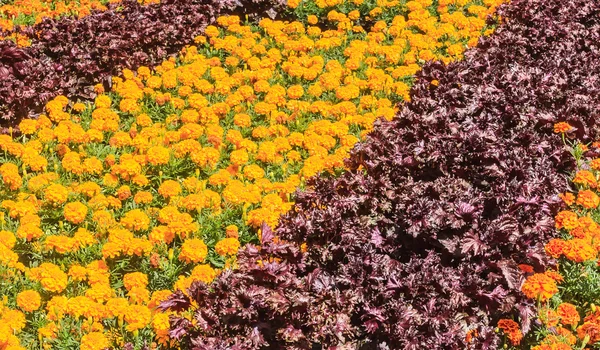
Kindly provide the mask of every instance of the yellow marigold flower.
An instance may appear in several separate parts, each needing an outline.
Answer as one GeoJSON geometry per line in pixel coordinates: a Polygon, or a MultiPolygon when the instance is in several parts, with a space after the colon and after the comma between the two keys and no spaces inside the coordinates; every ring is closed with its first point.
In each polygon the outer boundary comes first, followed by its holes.
{"type": "Polygon", "coordinates": [[[62,254],[68,253],[73,251],[77,249],[77,244],[73,238],[67,236],[61,235],[53,235],[47,237],[44,243],[46,248],[50,250],[52,249],[56,251],[57,253],[62,254]]]}
{"type": "Polygon", "coordinates": [[[160,185],[158,189],[158,193],[163,196],[163,197],[168,198],[179,195],[180,194],[182,189],[180,184],[178,182],[171,180],[167,180],[160,185]]]}
{"type": "Polygon", "coordinates": [[[81,103],[75,103],[72,108],[74,111],[80,113],[84,111],[86,107],[85,104],[81,103]]]}
{"type": "Polygon", "coordinates": [[[208,284],[208,283],[212,282],[217,275],[217,273],[213,268],[208,265],[204,264],[203,264],[196,266],[192,271],[190,278],[194,280],[200,281],[208,284]]]}
{"type": "Polygon", "coordinates": [[[0,230],[0,244],[4,245],[6,248],[11,249],[15,246],[16,242],[16,238],[14,234],[12,232],[4,230],[0,230]]]}
{"type": "Polygon", "coordinates": [[[139,191],[134,197],[134,202],[137,204],[148,204],[152,202],[153,198],[153,196],[151,192],[145,191],[139,191]]]}
{"type": "Polygon", "coordinates": [[[57,266],[51,263],[42,263],[39,267],[33,268],[29,270],[30,278],[31,278],[40,282],[43,288],[50,292],[59,293],[63,291],[66,287],[68,283],[68,276],[57,266]]]}
{"type": "Polygon", "coordinates": [[[110,342],[104,334],[100,332],[92,332],[83,336],[81,340],[80,349],[83,350],[102,350],[110,347],[110,342]]]}
{"type": "Polygon", "coordinates": [[[111,104],[111,100],[109,96],[105,95],[101,95],[97,97],[96,96],[95,103],[96,108],[109,108],[111,104]]]}
{"type": "Polygon", "coordinates": [[[54,205],[59,205],[64,204],[67,200],[69,192],[65,187],[59,184],[53,184],[48,186],[44,192],[44,194],[46,201],[54,205]]]}
{"type": "Polygon", "coordinates": [[[26,312],[31,312],[39,309],[41,305],[41,297],[39,293],[33,290],[25,290],[25,291],[18,293],[16,301],[19,307],[26,312]]]}
{"type": "Polygon", "coordinates": [[[132,273],[124,274],[123,281],[125,287],[128,291],[132,289],[134,287],[143,287],[143,288],[147,287],[148,283],[148,277],[146,274],[140,272],[136,272],[132,273]]]}
{"type": "Polygon", "coordinates": [[[14,333],[18,333],[26,326],[27,322],[26,317],[24,313],[18,310],[8,309],[10,310],[4,310],[1,320],[0,324],[7,324],[11,328],[14,333]]]}
{"type": "Polygon", "coordinates": [[[237,253],[240,247],[240,244],[237,238],[225,238],[217,243],[215,246],[215,250],[218,254],[222,256],[233,255],[237,255],[237,253]]]}
{"type": "Polygon", "coordinates": [[[179,260],[188,263],[196,263],[203,262],[208,254],[208,250],[206,245],[201,239],[192,238],[184,241],[181,247],[181,251],[179,255],[179,260]]]}
{"type": "Polygon", "coordinates": [[[135,209],[126,213],[122,218],[120,222],[124,227],[130,230],[135,231],[144,231],[148,229],[150,224],[150,218],[144,212],[139,209],[135,209]]]}
{"type": "Polygon", "coordinates": [[[64,216],[66,220],[74,224],[78,224],[82,223],[85,219],[87,215],[88,211],[88,207],[80,202],[72,202],[65,205],[64,210],[64,216]]]}
{"type": "Polygon", "coordinates": [[[563,253],[567,259],[576,262],[582,262],[586,261],[593,260],[597,257],[597,252],[595,248],[591,245],[584,239],[575,238],[570,240],[566,241],[566,245],[563,251],[563,253]]]}
{"type": "Polygon", "coordinates": [[[150,324],[152,317],[151,311],[149,310],[147,306],[139,305],[130,305],[127,310],[125,314],[124,318],[127,323],[126,329],[130,332],[143,328],[150,324]]]}
{"type": "Polygon", "coordinates": [[[38,129],[38,124],[36,120],[32,119],[23,119],[19,124],[19,129],[23,134],[27,135],[31,135],[35,133],[38,129]]]}
{"type": "Polygon", "coordinates": [[[26,224],[21,224],[17,230],[16,234],[18,238],[25,239],[28,241],[32,241],[33,239],[37,239],[43,236],[43,232],[37,223],[24,223],[26,224]]]}
{"type": "Polygon", "coordinates": [[[85,281],[87,278],[87,271],[85,267],[78,265],[73,265],[69,268],[68,275],[68,276],[72,278],[75,281],[85,281]]]}
{"type": "Polygon", "coordinates": [[[163,165],[168,163],[170,158],[170,153],[169,149],[161,146],[153,146],[148,150],[147,155],[147,161],[152,165],[163,165]]]}

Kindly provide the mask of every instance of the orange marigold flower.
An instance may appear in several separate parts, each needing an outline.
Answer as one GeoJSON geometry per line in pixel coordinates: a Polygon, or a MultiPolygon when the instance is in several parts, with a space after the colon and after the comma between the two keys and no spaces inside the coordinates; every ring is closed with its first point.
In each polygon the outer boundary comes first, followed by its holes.
{"type": "Polygon", "coordinates": [[[563,193],[559,194],[559,198],[561,198],[566,205],[571,206],[575,201],[575,197],[573,193],[567,192],[565,193],[563,193]]]}
{"type": "Polygon", "coordinates": [[[576,173],[576,174],[573,180],[573,184],[574,183],[590,187],[591,188],[595,188],[597,185],[597,181],[595,175],[591,172],[587,170],[581,170],[576,173]]]}
{"type": "Polygon", "coordinates": [[[521,271],[525,273],[533,273],[534,271],[533,267],[531,265],[523,264],[519,264],[518,266],[521,271]]]}
{"type": "Polygon", "coordinates": [[[133,273],[129,273],[124,275],[123,280],[124,285],[127,290],[129,291],[134,287],[141,287],[146,288],[148,284],[148,277],[146,274],[139,272],[135,272],[133,273]]]}
{"type": "Polygon", "coordinates": [[[518,324],[514,321],[509,319],[501,319],[498,323],[498,327],[505,333],[510,341],[514,345],[519,345],[524,335],[522,334],[518,324]]]}
{"type": "Polygon", "coordinates": [[[144,231],[148,229],[150,224],[150,219],[147,214],[139,209],[133,209],[125,214],[120,221],[123,226],[128,229],[134,231],[144,231]]]}
{"type": "Polygon", "coordinates": [[[565,133],[571,130],[572,126],[569,124],[565,122],[560,122],[555,124],[554,125],[554,132],[557,133],[565,133]]]}
{"type": "Polygon", "coordinates": [[[590,167],[595,170],[600,170],[600,158],[597,158],[590,161],[590,167]]]}
{"type": "Polygon", "coordinates": [[[577,328],[577,333],[578,337],[582,340],[589,336],[589,343],[595,343],[600,341],[600,324],[592,322],[585,322],[584,324],[577,328]]]}
{"type": "Polygon", "coordinates": [[[581,319],[576,307],[572,304],[568,303],[561,303],[557,308],[557,313],[560,317],[562,325],[577,325],[581,319]]]}
{"type": "Polygon", "coordinates": [[[554,258],[558,258],[562,255],[563,255],[565,250],[567,249],[568,245],[564,240],[560,239],[552,239],[546,244],[545,249],[546,253],[550,256],[554,258]]]}
{"type": "Polygon", "coordinates": [[[560,211],[555,218],[555,227],[558,229],[565,228],[568,232],[579,226],[579,223],[577,214],[571,211],[560,211]]]}
{"type": "Polygon", "coordinates": [[[163,165],[168,163],[170,158],[170,153],[169,149],[161,146],[155,146],[148,149],[147,156],[147,161],[152,165],[163,165]]]}
{"type": "Polygon", "coordinates": [[[579,192],[577,198],[576,202],[577,204],[582,206],[587,209],[592,209],[597,207],[600,203],[600,197],[590,190],[584,190],[579,192]]]}
{"type": "Polygon", "coordinates": [[[597,253],[596,249],[583,239],[576,238],[571,240],[566,241],[567,246],[564,252],[565,257],[570,260],[576,262],[582,262],[596,259],[597,253]]]}
{"type": "Polygon", "coordinates": [[[558,289],[555,281],[551,278],[544,274],[537,273],[527,278],[521,289],[521,290],[528,298],[535,299],[539,299],[543,302],[549,299],[558,292],[558,289]]]}
{"type": "Polygon", "coordinates": [[[237,239],[239,235],[239,230],[237,226],[235,225],[230,225],[226,227],[226,237],[231,238],[235,238],[237,239]]]}
{"type": "Polygon", "coordinates": [[[31,290],[25,290],[25,291],[18,293],[16,301],[18,306],[23,310],[27,312],[31,312],[36,310],[40,308],[41,304],[41,297],[39,293],[35,291],[31,290]]]}

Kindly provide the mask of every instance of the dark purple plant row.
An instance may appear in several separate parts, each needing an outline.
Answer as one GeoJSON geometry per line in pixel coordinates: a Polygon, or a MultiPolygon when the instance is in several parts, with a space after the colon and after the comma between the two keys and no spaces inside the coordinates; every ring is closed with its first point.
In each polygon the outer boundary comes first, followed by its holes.
{"type": "MultiPolygon", "coordinates": [[[[248,245],[239,255],[240,270],[223,274],[210,287],[197,283],[189,295],[198,303],[195,326],[185,319],[173,319],[171,335],[191,349],[483,349],[498,349],[499,337],[493,330],[499,318],[514,316],[527,332],[532,322],[533,305],[518,292],[524,278],[517,264],[532,264],[539,272],[545,264],[542,245],[554,235],[553,216],[560,206],[556,194],[567,187],[564,174],[575,167],[557,135],[552,133],[554,123],[566,120],[578,129],[571,135],[587,141],[597,137],[600,104],[600,2],[585,0],[514,0],[500,10],[506,21],[494,35],[485,39],[460,62],[446,66],[434,63],[425,67],[412,91],[412,100],[392,122],[380,122],[366,141],[356,147],[348,163],[351,170],[338,178],[314,178],[308,191],[298,193],[295,210],[285,217],[276,233],[288,243],[274,244],[268,229],[263,230],[263,250],[248,245]],[[309,250],[302,254],[298,247],[306,242],[309,250]]],[[[177,309],[189,308],[189,299],[179,292],[162,306],[177,309]]]]}
{"type": "Polygon", "coordinates": [[[284,3],[276,0],[164,0],[159,4],[143,6],[134,0],[127,0],[122,3],[111,5],[109,10],[95,13],[81,19],[68,18],[48,19],[37,25],[23,29],[22,33],[33,39],[31,47],[19,48],[11,41],[0,41],[0,125],[15,124],[23,117],[35,115],[40,112],[47,101],[60,94],[75,98],[90,98],[93,92],[92,88],[95,83],[107,81],[109,77],[118,74],[122,68],[137,69],[140,65],[153,66],[162,62],[167,56],[177,53],[183,46],[191,43],[193,38],[218,16],[224,14],[257,15],[274,14],[273,9],[281,9],[284,3]]]}

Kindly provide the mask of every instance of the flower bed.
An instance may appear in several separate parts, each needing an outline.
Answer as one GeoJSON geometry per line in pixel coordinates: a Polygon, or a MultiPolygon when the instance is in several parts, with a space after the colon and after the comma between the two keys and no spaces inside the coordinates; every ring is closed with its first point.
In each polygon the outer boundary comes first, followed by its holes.
{"type": "MultiPolygon", "coordinates": [[[[210,282],[224,269],[237,266],[236,254],[240,245],[269,238],[268,225],[276,227],[280,215],[292,208],[294,191],[308,178],[319,173],[339,174],[350,149],[371,130],[376,119],[392,119],[397,101],[409,98],[409,86],[424,59],[458,60],[466,47],[489,28],[483,19],[495,9],[491,3],[470,15],[470,3],[439,8],[427,1],[405,8],[394,2],[385,5],[400,15],[389,19],[375,10],[376,4],[332,7],[327,19],[313,15],[291,23],[262,19],[258,25],[241,25],[239,17],[218,17],[217,26],[211,26],[178,56],[154,68],[123,69],[122,77],[113,77],[110,92],[101,84],[95,86],[95,102],[85,104],[60,96],[50,100],[40,118],[22,120],[19,137],[0,136],[2,188],[1,270],[10,285],[1,290],[7,297],[0,320],[9,325],[0,329],[0,339],[32,349],[41,345],[65,348],[80,342],[83,349],[129,346],[139,348],[151,341],[169,345],[169,313],[158,312],[155,307],[175,290],[186,292],[195,281],[210,282]],[[371,26],[360,13],[371,15],[371,26]]],[[[175,2],[173,9],[184,13],[186,6],[175,2]]],[[[155,12],[157,4],[139,10],[155,12]]],[[[116,16],[109,11],[96,16],[116,16]]],[[[93,15],[81,21],[96,21],[93,15]]]]}
{"type": "MultiPolygon", "coordinates": [[[[23,26],[38,24],[45,18],[55,18],[69,16],[80,18],[89,15],[94,11],[103,11],[108,9],[107,5],[110,3],[117,3],[121,0],[88,0],[73,2],[69,1],[21,0],[16,0],[9,3],[3,3],[0,7],[0,31],[5,32],[5,39],[10,39],[16,41],[19,46],[29,46],[30,42],[26,37],[12,32],[23,26]]],[[[152,0],[144,3],[148,4],[159,1],[152,0]]]]}
{"type": "Polygon", "coordinates": [[[195,325],[184,316],[173,321],[171,335],[205,348],[234,346],[258,348],[262,345],[310,348],[314,344],[355,348],[499,348],[503,344],[502,332],[494,332],[498,323],[517,344],[522,334],[531,331],[536,306],[521,293],[521,287],[531,270],[542,272],[549,262],[542,248],[556,234],[552,218],[561,205],[556,193],[566,189],[565,174],[575,166],[559,139],[553,136],[553,123],[567,119],[578,137],[588,139],[597,133],[598,87],[594,79],[600,68],[595,51],[598,26],[598,6],[585,1],[551,2],[535,0],[517,0],[504,7],[501,13],[506,22],[495,33],[466,54],[466,60],[448,65],[426,64],[411,92],[411,98],[393,121],[378,123],[365,142],[357,146],[346,163],[351,170],[338,178],[319,178],[309,183],[309,188],[297,195],[296,206],[276,230],[277,240],[269,233],[260,250],[250,246],[238,254],[239,270],[222,275],[209,287],[196,283],[187,297],[179,292],[163,305],[167,308],[193,310],[195,325]]]}
{"type": "Polygon", "coordinates": [[[20,48],[10,40],[0,41],[0,110],[3,127],[16,126],[23,117],[39,115],[47,102],[58,95],[65,95],[74,98],[94,99],[92,86],[101,81],[109,86],[109,78],[125,68],[136,69],[142,65],[151,66],[159,64],[166,58],[179,52],[182,47],[190,43],[217,16],[223,13],[233,13],[245,7],[249,14],[261,15],[267,6],[277,7],[274,1],[247,1],[241,2],[213,0],[168,0],[161,3],[144,6],[135,1],[126,1],[116,5],[111,5],[109,10],[95,13],[81,19],[66,18],[56,19],[45,18],[39,25],[24,28],[16,33],[26,40],[31,40],[31,47],[20,48]]]}

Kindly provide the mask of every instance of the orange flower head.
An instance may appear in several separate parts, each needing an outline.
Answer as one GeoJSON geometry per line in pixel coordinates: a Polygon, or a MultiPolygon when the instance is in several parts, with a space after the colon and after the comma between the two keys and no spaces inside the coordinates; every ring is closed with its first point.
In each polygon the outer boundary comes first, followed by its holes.
{"type": "Polygon", "coordinates": [[[567,192],[565,193],[563,193],[559,194],[559,197],[566,205],[571,206],[575,201],[575,197],[573,193],[567,192]]]}
{"type": "Polygon", "coordinates": [[[592,191],[590,190],[584,190],[579,192],[577,198],[576,203],[587,209],[592,209],[597,208],[600,203],[600,197],[592,191]]]}
{"type": "Polygon", "coordinates": [[[565,122],[561,122],[554,124],[554,132],[557,133],[565,133],[571,130],[572,128],[573,127],[569,124],[565,122]]]}
{"type": "Polygon", "coordinates": [[[576,173],[576,174],[573,180],[573,183],[579,184],[583,186],[586,186],[592,188],[596,188],[597,184],[597,181],[595,176],[591,171],[585,170],[581,170],[576,173]]]}
{"type": "Polygon", "coordinates": [[[545,302],[558,292],[556,281],[544,274],[537,273],[527,278],[521,289],[521,290],[528,298],[535,299],[540,299],[540,301],[545,302]]]}
{"type": "Polygon", "coordinates": [[[558,258],[562,255],[563,255],[565,250],[567,249],[568,245],[564,240],[560,239],[552,239],[546,244],[545,249],[546,253],[553,258],[558,258]]]}
{"type": "Polygon", "coordinates": [[[510,341],[514,345],[519,345],[523,337],[523,335],[518,324],[514,321],[509,319],[501,319],[498,323],[498,327],[505,333],[510,341]]]}
{"type": "Polygon", "coordinates": [[[568,232],[578,227],[579,223],[577,214],[571,211],[560,211],[555,218],[555,227],[558,229],[565,228],[568,232]]]}
{"type": "Polygon", "coordinates": [[[563,325],[570,325],[574,326],[578,324],[581,319],[576,307],[572,304],[568,303],[561,303],[557,308],[557,313],[560,318],[563,325]]]}

